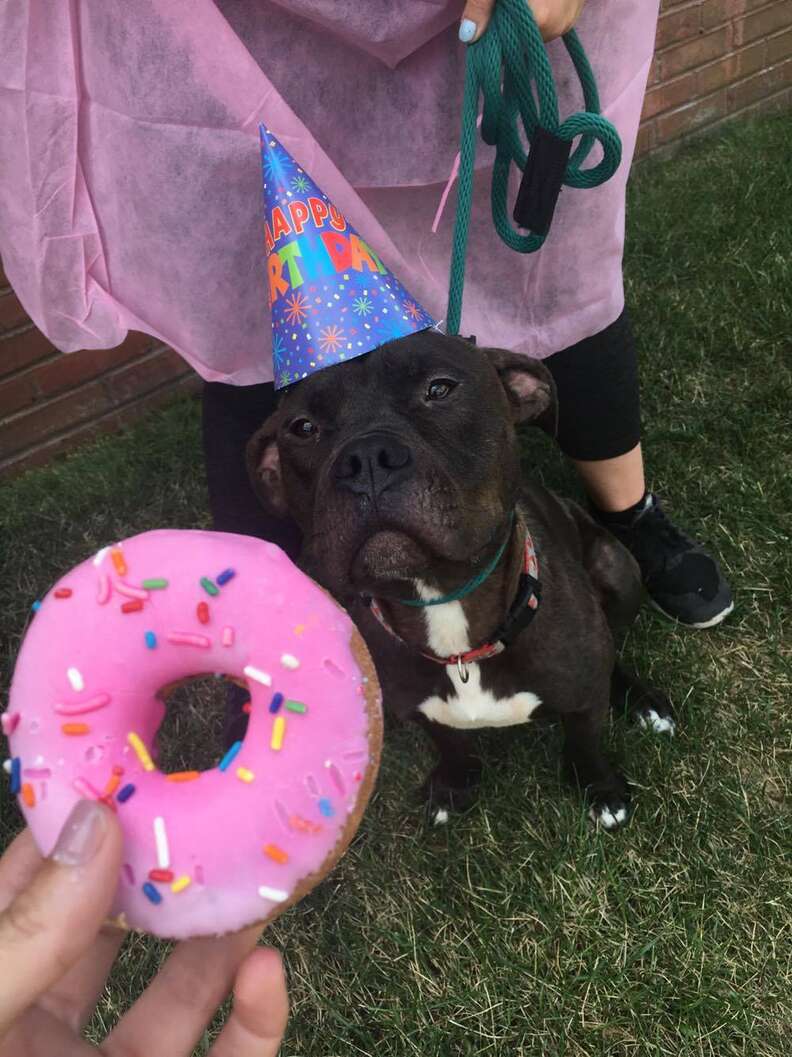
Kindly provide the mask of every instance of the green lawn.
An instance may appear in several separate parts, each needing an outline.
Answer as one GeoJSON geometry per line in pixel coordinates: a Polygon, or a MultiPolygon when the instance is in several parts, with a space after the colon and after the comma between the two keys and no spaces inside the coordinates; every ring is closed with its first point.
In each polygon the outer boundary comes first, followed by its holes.
{"type": "MultiPolygon", "coordinates": [[[[285,952],[294,1011],[283,1053],[292,1057],[482,1055],[541,1057],[782,1057],[792,1029],[790,759],[790,638],[783,633],[792,591],[790,515],[792,508],[792,179],[789,167],[790,116],[735,127],[670,162],[643,164],[632,187],[627,262],[628,292],[642,351],[646,449],[651,479],[679,521],[715,548],[736,588],[737,610],[723,628],[685,633],[645,610],[625,647],[632,660],[674,699],[682,724],[673,742],[613,723],[610,740],[636,790],[634,821],[616,836],[595,832],[586,824],[578,798],[560,780],[558,732],[515,728],[480,738],[487,766],[480,805],[445,829],[426,829],[415,792],[430,762],[421,738],[409,728],[389,730],[378,790],[353,847],[332,876],[269,931],[266,940],[285,952]]],[[[59,574],[109,540],[159,526],[191,527],[207,523],[196,403],[182,400],[131,430],[0,488],[0,624],[5,685],[32,602],[59,574]]],[[[147,938],[129,938],[93,1026],[99,1032],[134,1000],[168,947],[147,938]]],[[[526,439],[527,462],[559,489],[577,488],[549,442],[538,434],[526,439]]],[[[4,789],[1,843],[9,839],[21,822],[4,789]]]]}

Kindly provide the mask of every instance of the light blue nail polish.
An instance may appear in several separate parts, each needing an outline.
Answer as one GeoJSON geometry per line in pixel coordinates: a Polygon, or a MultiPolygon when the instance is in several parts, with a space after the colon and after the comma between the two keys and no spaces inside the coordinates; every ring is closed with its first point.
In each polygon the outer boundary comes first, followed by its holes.
{"type": "Polygon", "coordinates": [[[461,42],[468,43],[472,41],[476,34],[477,30],[477,24],[470,19],[465,18],[461,22],[459,32],[459,38],[461,42]]]}

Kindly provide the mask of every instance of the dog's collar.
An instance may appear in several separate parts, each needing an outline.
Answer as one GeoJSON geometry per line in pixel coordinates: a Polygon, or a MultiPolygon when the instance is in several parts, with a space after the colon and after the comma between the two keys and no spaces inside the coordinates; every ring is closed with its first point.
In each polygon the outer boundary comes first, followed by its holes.
{"type": "Polygon", "coordinates": [[[456,590],[438,598],[428,599],[398,599],[396,604],[419,608],[441,605],[460,600],[473,592],[480,586],[493,574],[505,552],[507,546],[510,540],[515,516],[513,510],[509,518],[508,529],[505,539],[489,564],[479,573],[456,590]]]}
{"type": "MultiPolygon", "coordinates": [[[[516,595],[504,620],[489,641],[464,653],[443,657],[422,649],[418,651],[424,658],[446,666],[456,666],[463,682],[468,682],[467,665],[485,660],[502,653],[531,622],[537,611],[541,597],[537,554],[531,535],[525,528],[524,563],[516,595]]],[[[381,626],[393,637],[404,642],[388,622],[376,601],[371,598],[364,598],[365,603],[381,626]]]]}

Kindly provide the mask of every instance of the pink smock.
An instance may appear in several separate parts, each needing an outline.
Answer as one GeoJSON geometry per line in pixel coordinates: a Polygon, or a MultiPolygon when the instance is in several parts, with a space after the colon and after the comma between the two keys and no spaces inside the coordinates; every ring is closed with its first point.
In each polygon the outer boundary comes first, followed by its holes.
{"type": "MultiPolygon", "coordinates": [[[[7,275],[35,324],[63,351],[114,347],[134,328],[171,344],[205,379],[247,385],[272,379],[270,319],[265,280],[258,123],[264,121],[410,291],[439,320],[444,319],[455,197],[452,193],[435,234],[431,226],[458,148],[465,49],[457,40],[460,0],[74,0],[20,0],[0,7],[0,250],[7,275]]],[[[493,150],[479,145],[461,333],[541,358],[603,329],[623,310],[622,261],[625,190],[654,43],[659,0],[588,0],[577,27],[597,77],[604,112],[621,133],[624,151],[620,169],[608,183],[594,190],[563,189],[550,235],[540,252],[523,257],[504,247],[493,230],[488,197],[493,150]]],[[[580,90],[562,43],[548,45],[558,81],[561,117],[582,107],[580,90]]]]}

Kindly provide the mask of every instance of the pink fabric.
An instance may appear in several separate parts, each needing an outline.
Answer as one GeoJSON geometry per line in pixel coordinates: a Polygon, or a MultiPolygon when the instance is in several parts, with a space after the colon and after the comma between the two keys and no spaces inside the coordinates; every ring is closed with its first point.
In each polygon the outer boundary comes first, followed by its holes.
{"type": "MultiPolygon", "coordinates": [[[[434,235],[431,225],[458,147],[464,47],[455,40],[461,0],[390,0],[386,5],[347,0],[93,0],[20,0],[0,8],[0,249],[9,278],[35,323],[64,351],[115,346],[134,328],[157,336],[177,349],[205,379],[250,384],[271,379],[269,311],[264,276],[257,125],[266,123],[412,293],[439,319],[444,317],[454,194],[434,235]]],[[[487,199],[492,151],[480,145],[462,330],[485,342],[543,357],[607,326],[621,312],[624,193],[654,41],[658,0],[588,0],[578,28],[598,78],[604,113],[616,123],[624,142],[624,160],[616,176],[599,190],[563,190],[551,234],[540,253],[523,258],[501,245],[492,228],[487,199]]],[[[582,104],[561,42],[549,45],[559,84],[562,116],[582,104]]]]}

